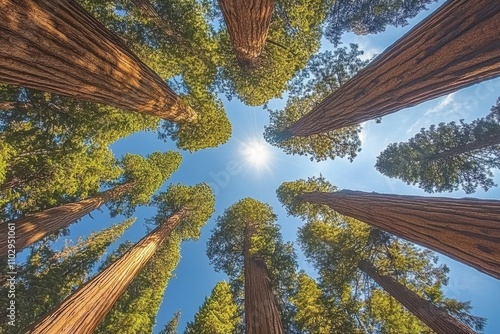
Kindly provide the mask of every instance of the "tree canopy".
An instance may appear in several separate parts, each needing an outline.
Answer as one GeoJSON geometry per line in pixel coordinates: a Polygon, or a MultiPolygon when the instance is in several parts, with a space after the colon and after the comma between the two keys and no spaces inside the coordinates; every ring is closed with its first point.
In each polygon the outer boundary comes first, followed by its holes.
{"type": "Polygon", "coordinates": [[[462,120],[458,123],[454,122],[432,125],[427,129],[422,128],[420,132],[406,142],[390,144],[377,158],[376,169],[383,174],[390,177],[400,179],[408,184],[416,185],[430,193],[434,192],[453,191],[461,188],[468,194],[475,192],[479,186],[486,190],[495,186],[492,170],[500,168],[500,99],[498,99],[497,104],[491,108],[491,112],[486,117],[478,119],[470,123],[466,123],[462,120]]]}
{"type": "Polygon", "coordinates": [[[216,284],[212,291],[210,296],[205,298],[205,300],[195,315],[194,321],[188,323],[184,334],[236,334],[238,326],[241,321],[240,312],[240,308],[236,303],[230,286],[226,281],[221,281],[216,284]]]}
{"type": "Polygon", "coordinates": [[[264,137],[269,143],[282,149],[288,154],[308,155],[311,160],[321,161],[338,157],[347,157],[351,163],[360,150],[361,142],[359,138],[360,126],[354,126],[306,137],[292,137],[287,132],[287,128],[309,112],[329,94],[337,89],[345,82],[367,64],[367,61],[363,61],[358,57],[364,53],[359,50],[357,44],[351,44],[349,51],[346,47],[337,49],[333,52],[327,51],[312,56],[305,68],[289,83],[289,96],[284,110],[270,110],[270,125],[265,127],[264,137]]]}

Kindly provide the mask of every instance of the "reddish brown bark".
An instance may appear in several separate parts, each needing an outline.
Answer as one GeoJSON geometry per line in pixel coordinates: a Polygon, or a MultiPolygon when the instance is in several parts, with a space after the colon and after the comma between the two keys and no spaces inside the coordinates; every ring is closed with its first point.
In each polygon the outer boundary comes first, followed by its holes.
{"type": "Polygon", "coordinates": [[[17,103],[18,102],[12,101],[1,101],[0,104],[0,110],[10,110],[14,109],[17,103]]]}
{"type": "Polygon", "coordinates": [[[171,232],[182,220],[187,211],[183,209],[170,217],[162,224],[142,239],[121,257],[67,298],[53,310],[47,314],[33,325],[26,329],[24,333],[68,334],[81,333],[93,333],[97,327],[118,299],[141,270],[169,236],[171,232]]]}
{"type": "Polygon", "coordinates": [[[379,274],[376,268],[369,261],[363,260],[358,263],[358,268],[367,274],[390,295],[405,307],[409,311],[438,334],[475,334],[476,332],[427,300],[419,296],[414,292],[403,285],[390,276],[379,274]]]}
{"type": "Polygon", "coordinates": [[[219,0],[219,5],[222,11],[224,18],[236,56],[242,67],[251,69],[257,66],[257,61],[264,48],[268,34],[272,15],[274,7],[274,0],[219,0]]]}
{"type": "Polygon", "coordinates": [[[500,278],[500,200],[463,199],[393,195],[389,195],[346,190],[330,193],[315,192],[305,193],[301,196],[301,200],[312,203],[326,205],[343,215],[349,216],[405,239],[447,255],[494,277],[500,278]]]}
{"type": "Polygon", "coordinates": [[[244,281],[245,299],[244,303],[245,311],[245,334],[283,334],[283,327],[280,313],[272,287],[268,270],[264,260],[256,256],[250,255],[250,248],[251,228],[245,228],[244,255],[244,281]]]}
{"type": "MultiPolygon", "coordinates": [[[[54,233],[61,229],[66,227],[109,201],[119,197],[130,191],[134,187],[134,183],[127,183],[129,184],[120,185],[91,197],[75,203],[70,203],[49,209],[18,219],[0,223],[0,235],[7,235],[10,226],[15,226],[15,249],[18,252],[25,248],[49,235],[54,233]]],[[[0,238],[0,256],[4,256],[8,251],[7,238],[0,238]]]]}
{"type": "Polygon", "coordinates": [[[500,2],[488,0],[449,0],[434,13],[411,30],[386,50],[363,70],[337,90],[328,96],[310,112],[289,127],[286,131],[288,135],[303,137],[326,132],[357,124],[389,114],[450,93],[478,82],[500,75],[500,45],[498,38],[500,31],[500,2]]]}
{"type": "Polygon", "coordinates": [[[159,117],[176,122],[187,122],[196,119],[196,113],[177,96],[159,76],[137,58],[123,43],[119,38],[108,30],[73,0],[0,0],[0,44],[4,45],[0,50],[0,82],[9,83],[56,93],[94,102],[106,104],[159,117]]]}

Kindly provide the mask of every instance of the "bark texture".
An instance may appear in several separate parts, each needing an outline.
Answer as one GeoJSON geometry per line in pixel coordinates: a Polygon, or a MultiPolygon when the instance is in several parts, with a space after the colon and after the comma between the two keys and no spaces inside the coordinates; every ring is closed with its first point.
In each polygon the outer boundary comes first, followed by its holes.
{"type": "Polygon", "coordinates": [[[466,153],[486,148],[491,146],[500,145],[500,132],[482,140],[474,142],[460,146],[455,147],[436,154],[433,154],[425,158],[427,160],[433,160],[444,159],[466,153]]]}
{"type": "Polygon", "coordinates": [[[119,37],[110,32],[84,9],[73,0],[0,0],[0,44],[8,47],[0,47],[0,82],[8,83],[38,89],[89,101],[110,105],[159,117],[175,122],[188,122],[196,119],[196,113],[175,94],[159,76],[137,58],[124,44],[119,37]]]}
{"type": "MultiPolygon", "coordinates": [[[[87,214],[98,208],[107,202],[123,195],[129,191],[134,187],[134,183],[127,183],[129,184],[120,185],[91,197],[74,203],[70,203],[49,209],[18,219],[0,223],[0,235],[7,235],[8,230],[8,226],[14,224],[16,233],[15,244],[17,253],[25,248],[49,235],[54,233],[61,229],[66,227],[87,214]]],[[[0,256],[7,254],[8,249],[7,238],[0,238],[0,256]]]]}
{"type": "Polygon", "coordinates": [[[434,13],[411,30],[376,58],[372,63],[337,90],[328,96],[310,112],[289,127],[286,132],[292,136],[304,137],[354,125],[389,114],[450,93],[478,82],[500,75],[500,43],[498,37],[500,33],[500,2],[489,0],[449,0],[434,13]]]}
{"type": "Polygon", "coordinates": [[[477,333],[467,326],[451,316],[445,311],[439,308],[429,301],[421,297],[397,281],[391,276],[379,274],[376,268],[369,261],[363,260],[358,263],[358,268],[370,277],[389,294],[405,307],[409,311],[425,324],[438,334],[473,334],[477,333]]]}
{"type": "Polygon", "coordinates": [[[274,0],[219,0],[219,5],[222,11],[224,18],[237,59],[242,67],[251,69],[257,66],[257,61],[264,48],[268,34],[272,15],[274,7],[274,0]]]}
{"type": "Polygon", "coordinates": [[[272,287],[268,270],[264,260],[256,256],[250,255],[250,244],[251,232],[247,232],[252,229],[247,228],[245,233],[244,252],[244,288],[245,298],[244,302],[245,314],[245,334],[283,334],[284,332],[280,313],[272,287]]]}
{"type": "Polygon", "coordinates": [[[301,200],[311,203],[326,205],[343,215],[352,217],[392,234],[442,253],[494,277],[500,278],[500,200],[486,200],[466,198],[462,199],[392,195],[345,190],[337,192],[327,193],[317,192],[305,193],[301,196],[301,200]]]}
{"type": "Polygon", "coordinates": [[[17,103],[18,102],[12,101],[0,101],[0,110],[11,110],[15,108],[17,103]]]}
{"type": "Polygon", "coordinates": [[[121,257],[67,298],[53,310],[36,323],[25,330],[24,333],[68,334],[83,333],[92,333],[100,323],[118,299],[156,251],[169,236],[171,232],[182,220],[187,210],[181,210],[173,215],[162,224],[142,239],[121,257]]]}

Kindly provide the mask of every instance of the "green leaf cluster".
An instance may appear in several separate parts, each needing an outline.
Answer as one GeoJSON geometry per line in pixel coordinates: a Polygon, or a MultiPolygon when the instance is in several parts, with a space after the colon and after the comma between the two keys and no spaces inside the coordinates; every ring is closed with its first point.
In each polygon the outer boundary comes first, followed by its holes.
{"type": "Polygon", "coordinates": [[[234,300],[230,285],[226,281],[221,281],[216,284],[212,291],[210,296],[206,298],[196,314],[193,322],[188,323],[184,334],[236,334],[238,326],[241,321],[240,308],[234,300]]]}
{"type": "Polygon", "coordinates": [[[422,128],[420,132],[406,142],[390,144],[378,157],[375,167],[378,171],[387,176],[400,179],[408,184],[415,184],[429,193],[435,192],[452,191],[462,188],[468,194],[476,191],[477,187],[482,187],[485,191],[494,186],[492,169],[500,169],[500,98],[487,117],[476,120],[470,123],[459,122],[441,123],[437,125],[432,125],[427,129],[422,128]]]}

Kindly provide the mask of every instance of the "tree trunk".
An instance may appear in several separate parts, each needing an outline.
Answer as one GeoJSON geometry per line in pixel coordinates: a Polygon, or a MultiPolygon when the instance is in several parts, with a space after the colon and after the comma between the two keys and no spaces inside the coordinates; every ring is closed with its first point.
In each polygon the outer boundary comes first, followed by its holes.
{"type": "MultiPolygon", "coordinates": [[[[111,200],[118,198],[133,189],[135,183],[131,182],[123,185],[120,185],[91,197],[78,202],[65,204],[57,207],[52,208],[24,217],[6,222],[0,223],[0,235],[7,235],[10,226],[15,226],[15,244],[16,252],[19,252],[26,247],[61,229],[66,227],[111,200]]],[[[4,256],[8,251],[7,238],[0,238],[0,256],[4,256]]]]}
{"type": "Polygon", "coordinates": [[[236,56],[240,64],[243,68],[250,69],[257,67],[257,60],[263,51],[268,34],[272,15],[274,7],[274,0],[219,0],[219,5],[222,11],[224,18],[236,56]]]}
{"type": "Polygon", "coordinates": [[[196,113],[175,94],[159,76],[137,58],[123,43],[120,38],[113,34],[73,0],[0,0],[0,43],[6,47],[0,48],[0,82],[4,82],[47,91],[80,99],[110,105],[159,117],[175,122],[188,122],[196,119],[196,113]]]}
{"type": "Polygon", "coordinates": [[[433,161],[441,159],[445,159],[451,157],[481,149],[496,145],[500,145],[500,132],[482,140],[469,143],[465,145],[459,146],[446,150],[442,152],[430,155],[424,159],[429,161],[433,161]]]}
{"type": "Polygon", "coordinates": [[[81,333],[93,333],[117,300],[162,244],[169,236],[171,232],[182,220],[188,210],[181,209],[162,224],[142,239],[121,257],[67,298],[57,307],[24,331],[24,333],[68,334],[81,333]]]}
{"type": "Polygon", "coordinates": [[[489,0],[449,0],[434,13],[412,29],[375,59],[372,63],[333,93],[328,96],[310,112],[289,127],[285,132],[291,136],[305,137],[354,125],[389,114],[450,93],[478,82],[500,75],[500,44],[497,39],[500,32],[500,2],[489,0]]]}
{"type": "Polygon", "coordinates": [[[301,196],[301,200],[306,202],[326,205],[341,214],[357,219],[382,230],[442,253],[497,278],[500,278],[500,200],[484,200],[467,198],[462,199],[392,195],[345,190],[337,192],[329,193],[315,192],[305,193],[301,196]]]}
{"type": "Polygon", "coordinates": [[[445,311],[439,308],[429,301],[421,297],[414,292],[403,285],[390,276],[379,274],[376,268],[369,261],[361,260],[357,267],[371,278],[389,294],[405,307],[410,312],[425,324],[438,334],[475,334],[476,332],[450,315],[445,311]]]}
{"type": "Polygon", "coordinates": [[[0,110],[9,111],[9,110],[13,110],[16,106],[17,102],[15,101],[1,101],[0,104],[0,110]]]}
{"type": "Polygon", "coordinates": [[[268,270],[264,260],[250,254],[250,248],[251,228],[245,228],[244,252],[244,288],[245,298],[244,302],[245,314],[245,334],[283,334],[284,332],[280,313],[272,287],[268,270]]]}

